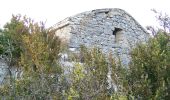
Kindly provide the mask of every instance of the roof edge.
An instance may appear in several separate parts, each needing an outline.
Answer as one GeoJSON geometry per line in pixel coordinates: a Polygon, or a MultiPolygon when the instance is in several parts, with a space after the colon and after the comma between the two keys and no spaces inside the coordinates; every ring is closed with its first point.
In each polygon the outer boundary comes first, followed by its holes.
{"type": "Polygon", "coordinates": [[[144,32],[149,34],[143,27],[140,23],[139,25],[139,22],[134,19],[129,13],[122,9],[118,8],[103,8],[101,9],[96,9],[88,11],[87,11],[73,15],[73,16],[68,17],[61,21],[57,23],[51,27],[49,28],[52,29],[58,29],[64,27],[62,26],[66,26],[70,24],[71,17],[72,18],[73,18],[77,16],[84,15],[84,14],[89,15],[95,13],[96,14],[106,12],[112,11],[115,12],[113,11],[118,12],[122,14],[125,14],[133,20],[134,20],[134,21],[144,32]]]}

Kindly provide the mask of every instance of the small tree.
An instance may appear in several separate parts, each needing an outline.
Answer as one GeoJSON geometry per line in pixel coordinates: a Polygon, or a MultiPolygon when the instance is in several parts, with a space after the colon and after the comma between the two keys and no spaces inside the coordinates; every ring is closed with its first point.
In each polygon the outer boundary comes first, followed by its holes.
{"type": "MultiPolygon", "coordinates": [[[[154,28],[150,28],[152,32],[154,37],[153,38],[149,40],[147,44],[140,44],[133,50],[131,54],[132,58],[131,64],[130,64],[128,77],[129,83],[129,93],[137,98],[147,99],[151,99],[158,100],[163,99],[167,100],[170,96],[169,88],[170,84],[169,81],[170,77],[169,72],[170,74],[170,49],[169,42],[170,44],[169,38],[170,40],[169,34],[167,30],[169,29],[169,18],[167,15],[163,16],[161,14],[157,17],[160,22],[160,23],[163,28],[157,31],[158,32],[154,31],[153,32],[154,28]]],[[[153,12],[157,13],[156,11],[153,12]]]]}
{"type": "MultiPolygon", "coordinates": [[[[59,94],[61,95],[58,90],[60,83],[58,80],[62,73],[62,71],[61,67],[58,63],[59,54],[61,47],[59,38],[54,36],[55,31],[46,29],[43,23],[36,23],[32,20],[31,19],[26,17],[22,17],[19,15],[12,17],[11,22],[5,25],[4,34],[9,42],[2,44],[2,45],[8,47],[6,48],[10,48],[10,52],[4,53],[7,57],[7,58],[11,60],[7,60],[8,64],[9,62],[9,67],[10,73],[13,66],[17,66],[23,72],[22,76],[18,79],[16,81],[15,77],[10,74],[11,78],[10,80],[12,80],[10,84],[5,84],[5,87],[7,87],[4,92],[1,92],[1,95],[9,95],[12,97],[22,97],[29,96],[32,98],[46,98],[55,96],[60,97],[56,95],[59,94]],[[10,45],[7,44],[9,43],[10,45]]],[[[3,91],[4,88],[0,89],[3,91]]]]}

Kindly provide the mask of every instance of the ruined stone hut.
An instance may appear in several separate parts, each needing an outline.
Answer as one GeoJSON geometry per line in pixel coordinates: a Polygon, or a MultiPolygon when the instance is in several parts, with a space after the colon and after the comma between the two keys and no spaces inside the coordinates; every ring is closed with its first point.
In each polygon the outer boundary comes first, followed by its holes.
{"type": "Polygon", "coordinates": [[[104,53],[107,53],[111,51],[114,55],[118,55],[120,58],[122,63],[126,65],[129,63],[130,58],[129,54],[131,49],[138,43],[141,42],[145,42],[149,39],[149,35],[145,30],[133,17],[123,10],[121,9],[116,8],[114,9],[98,9],[81,13],[71,17],[69,17],[53,26],[53,30],[54,28],[56,30],[55,34],[64,41],[68,43],[70,50],[78,50],[80,45],[84,45],[88,47],[96,47],[101,48],[104,53]]]}

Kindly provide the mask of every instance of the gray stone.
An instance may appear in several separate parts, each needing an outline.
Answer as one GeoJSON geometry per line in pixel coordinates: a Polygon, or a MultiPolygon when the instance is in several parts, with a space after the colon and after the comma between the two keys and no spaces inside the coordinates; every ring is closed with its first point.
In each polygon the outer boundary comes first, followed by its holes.
{"type": "Polygon", "coordinates": [[[150,35],[142,27],[133,17],[123,10],[115,8],[116,9],[98,9],[81,13],[74,16],[68,18],[55,25],[56,26],[52,28],[54,29],[58,29],[56,31],[56,35],[60,37],[60,38],[66,42],[66,38],[70,47],[75,48],[79,47],[80,45],[84,45],[90,47],[94,47],[94,46],[98,47],[102,49],[104,53],[109,53],[111,49],[113,53],[119,55],[123,64],[127,65],[129,63],[130,59],[129,53],[132,48],[135,47],[135,44],[140,42],[144,43],[149,39],[150,35]],[[76,35],[71,35],[71,34],[75,34],[76,35]],[[118,31],[115,30],[118,29],[118,31]],[[72,28],[67,28],[70,27],[72,28]]]}

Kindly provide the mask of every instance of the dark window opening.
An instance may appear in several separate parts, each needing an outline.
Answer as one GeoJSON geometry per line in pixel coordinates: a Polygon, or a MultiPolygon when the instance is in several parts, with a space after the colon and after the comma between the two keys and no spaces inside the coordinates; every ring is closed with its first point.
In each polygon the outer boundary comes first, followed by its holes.
{"type": "Polygon", "coordinates": [[[117,33],[123,30],[120,28],[116,28],[114,29],[112,34],[116,36],[117,33]]]}
{"type": "Polygon", "coordinates": [[[120,32],[124,29],[119,28],[115,28],[112,32],[112,36],[113,34],[115,38],[115,42],[119,42],[121,40],[122,36],[122,32],[120,32]]]}
{"type": "Polygon", "coordinates": [[[106,11],[105,14],[108,14],[109,12],[110,11],[106,11]]]}

